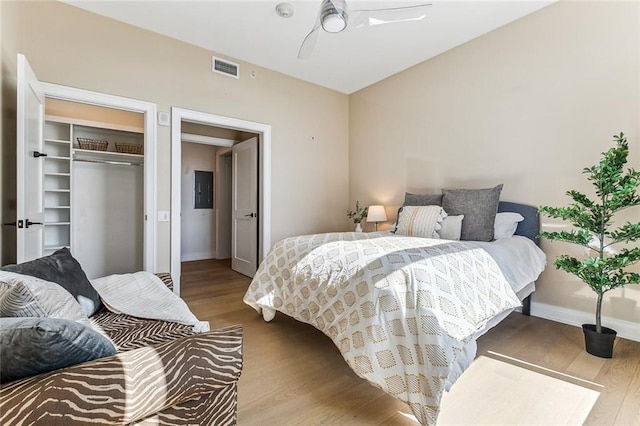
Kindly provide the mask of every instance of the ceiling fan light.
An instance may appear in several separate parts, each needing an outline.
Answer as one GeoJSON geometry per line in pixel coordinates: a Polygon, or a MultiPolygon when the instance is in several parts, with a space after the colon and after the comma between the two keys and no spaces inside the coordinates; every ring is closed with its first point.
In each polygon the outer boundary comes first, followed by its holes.
{"type": "Polygon", "coordinates": [[[343,31],[346,27],[346,21],[345,17],[340,14],[336,12],[335,13],[327,14],[322,17],[322,26],[325,31],[332,33],[337,33],[343,31]]]}

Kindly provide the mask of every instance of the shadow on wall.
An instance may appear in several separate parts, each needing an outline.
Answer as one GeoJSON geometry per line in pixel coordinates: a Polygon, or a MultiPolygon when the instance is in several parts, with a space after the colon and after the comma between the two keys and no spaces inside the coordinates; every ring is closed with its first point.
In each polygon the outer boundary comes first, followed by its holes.
{"type": "MultiPolygon", "coordinates": [[[[0,191],[2,203],[0,210],[0,223],[12,222],[16,220],[16,144],[16,110],[17,106],[16,77],[16,64],[8,64],[6,55],[2,57],[2,84],[1,88],[2,114],[0,123],[1,131],[0,147],[3,161],[0,166],[1,187],[0,191]]],[[[3,265],[16,262],[16,233],[14,227],[1,226],[0,265],[3,265]]]]}

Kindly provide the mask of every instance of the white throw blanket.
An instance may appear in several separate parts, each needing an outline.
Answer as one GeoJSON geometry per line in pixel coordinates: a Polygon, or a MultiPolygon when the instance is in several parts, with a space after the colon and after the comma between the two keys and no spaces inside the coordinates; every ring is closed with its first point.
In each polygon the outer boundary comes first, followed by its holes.
{"type": "Polygon", "coordinates": [[[209,331],[210,327],[208,322],[198,320],[183,300],[175,294],[155,275],[149,272],[143,271],[129,274],[117,274],[91,280],[92,285],[96,289],[105,305],[111,312],[129,315],[141,318],[169,321],[193,326],[193,331],[197,333],[209,331]]]}

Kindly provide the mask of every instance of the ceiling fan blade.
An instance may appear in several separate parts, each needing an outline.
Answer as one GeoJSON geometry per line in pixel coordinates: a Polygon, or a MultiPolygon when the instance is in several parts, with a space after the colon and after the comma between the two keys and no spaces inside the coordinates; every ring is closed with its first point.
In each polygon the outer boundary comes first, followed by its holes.
{"type": "Polygon", "coordinates": [[[306,36],[299,50],[298,55],[298,59],[309,59],[314,48],[318,37],[320,26],[314,27],[310,33],[306,36]]]}
{"type": "Polygon", "coordinates": [[[319,30],[321,27],[321,20],[322,6],[319,11],[317,16],[316,21],[312,29],[307,35],[303,41],[299,50],[297,58],[300,59],[308,59],[311,55],[315,46],[318,36],[319,30]]]}
{"type": "Polygon", "coordinates": [[[372,26],[384,24],[411,21],[417,21],[426,17],[428,10],[433,4],[422,4],[420,5],[393,8],[366,10],[350,10],[349,21],[349,29],[359,28],[365,26],[372,26]]]}

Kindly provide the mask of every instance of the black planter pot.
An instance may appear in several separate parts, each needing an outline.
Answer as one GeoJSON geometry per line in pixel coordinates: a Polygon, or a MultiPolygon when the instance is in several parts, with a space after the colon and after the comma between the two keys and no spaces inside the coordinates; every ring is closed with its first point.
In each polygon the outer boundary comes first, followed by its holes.
{"type": "Polygon", "coordinates": [[[597,333],[595,324],[583,324],[582,327],[585,338],[586,351],[591,354],[603,358],[612,358],[614,341],[617,333],[615,330],[606,327],[602,327],[602,333],[597,333]]]}

